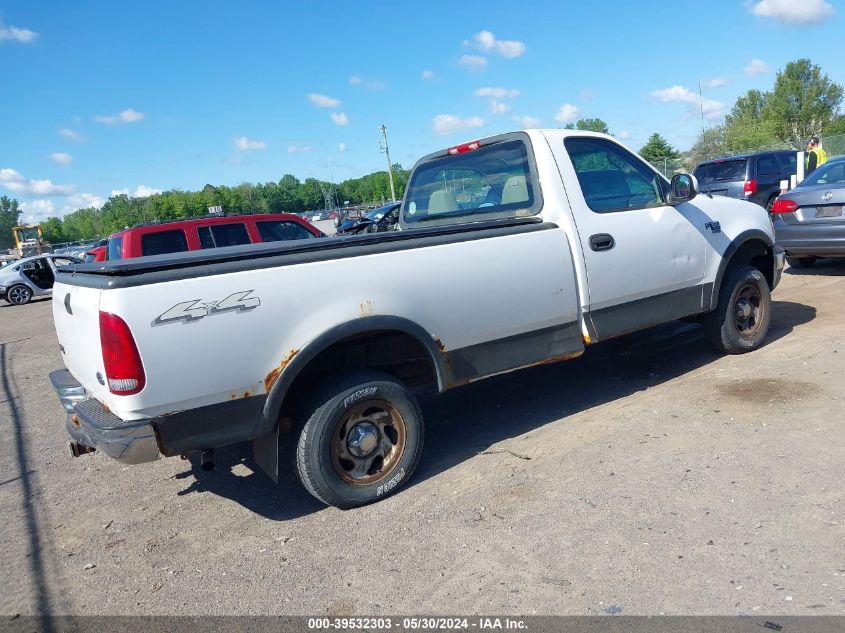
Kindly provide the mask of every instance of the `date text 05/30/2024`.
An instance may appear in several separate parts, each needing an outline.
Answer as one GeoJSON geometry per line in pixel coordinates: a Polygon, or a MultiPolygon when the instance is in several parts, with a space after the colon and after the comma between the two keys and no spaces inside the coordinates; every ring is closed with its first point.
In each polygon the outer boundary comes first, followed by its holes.
{"type": "Polygon", "coordinates": [[[309,618],[307,622],[308,630],[389,630],[393,629],[404,630],[521,630],[526,628],[525,622],[520,619],[489,617],[476,617],[472,618],[458,617],[410,617],[398,618],[376,617],[371,618],[363,617],[354,617],[350,618],[309,618]]]}

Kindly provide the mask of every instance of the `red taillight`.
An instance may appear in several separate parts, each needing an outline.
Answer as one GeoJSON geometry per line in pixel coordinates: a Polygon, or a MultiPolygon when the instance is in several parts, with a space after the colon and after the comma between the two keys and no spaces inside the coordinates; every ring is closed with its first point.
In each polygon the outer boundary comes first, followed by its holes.
{"type": "Polygon", "coordinates": [[[746,197],[752,195],[757,192],[757,186],[756,179],[752,179],[750,180],[746,180],[744,184],[744,194],[746,197]]]}
{"type": "Polygon", "coordinates": [[[448,149],[448,154],[453,155],[460,154],[479,149],[480,147],[480,141],[476,140],[476,141],[471,142],[456,146],[448,149]]]}
{"type": "Polygon", "coordinates": [[[776,214],[793,213],[799,209],[798,205],[795,201],[786,199],[779,198],[774,201],[771,211],[772,214],[776,214]]]}
{"type": "Polygon", "coordinates": [[[131,395],[139,392],[145,387],[145,374],[138,350],[131,332],[127,324],[119,316],[101,311],[99,315],[100,335],[103,361],[108,385],[110,392],[117,395],[131,395]]]}

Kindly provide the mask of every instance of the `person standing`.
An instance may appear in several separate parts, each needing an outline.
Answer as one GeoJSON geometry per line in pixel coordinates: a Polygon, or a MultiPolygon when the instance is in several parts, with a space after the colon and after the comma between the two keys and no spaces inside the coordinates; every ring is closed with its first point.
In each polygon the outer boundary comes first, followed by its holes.
{"type": "Polygon", "coordinates": [[[810,174],[815,169],[823,164],[827,161],[827,157],[826,153],[819,143],[819,138],[816,136],[812,136],[807,143],[807,160],[805,172],[805,176],[810,174]]]}

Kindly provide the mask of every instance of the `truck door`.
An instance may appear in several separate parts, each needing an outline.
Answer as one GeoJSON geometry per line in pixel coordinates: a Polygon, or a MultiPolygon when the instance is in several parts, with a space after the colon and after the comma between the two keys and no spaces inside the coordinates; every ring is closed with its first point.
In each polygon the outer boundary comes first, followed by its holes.
{"type": "Polygon", "coordinates": [[[556,142],[563,146],[554,148],[579,235],[585,260],[589,292],[589,313],[595,336],[600,340],[699,312],[703,306],[706,242],[704,235],[706,218],[692,202],[670,207],[666,202],[668,184],[658,173],[638,157],[610,139],[584,136],[572,136],[556,142]]]}

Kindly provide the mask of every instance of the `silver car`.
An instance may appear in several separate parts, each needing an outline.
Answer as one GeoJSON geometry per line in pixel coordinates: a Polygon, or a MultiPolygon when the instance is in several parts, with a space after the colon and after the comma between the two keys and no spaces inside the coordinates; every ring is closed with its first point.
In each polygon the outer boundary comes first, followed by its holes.
{"type": "Polygon", "coordinates": [[[0,268],[0,297],[12,304],[19,305],[28,303],[33,297],[46,296],[51,296],[57,267],[83,262],[76,257],[65,255],[40,255],[9,262],[0,268]]]}
{"type": "Polygon", "coordinates": [[[845,156],[832,159],[815,170],[794,189],[778,198],[772,208],[772,219],[778,245],[786,251],[788,263],[792,266],[813,266],[817,258],[832,257],[845,257],[845,183],[845,156]]]}

